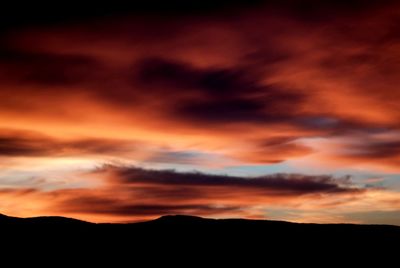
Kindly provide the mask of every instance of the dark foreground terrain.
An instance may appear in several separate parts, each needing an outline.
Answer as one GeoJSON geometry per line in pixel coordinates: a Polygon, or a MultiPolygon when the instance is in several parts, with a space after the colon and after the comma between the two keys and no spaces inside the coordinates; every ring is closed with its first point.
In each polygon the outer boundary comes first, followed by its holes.
{"type": "Polygon", "coordinates": [[[400,244],[400,227],[385,225],[320,224],[303,224],[275,221],[251,220],[235,219],[217,220],[188,216],[165,216],[152,221],[128,224],[97,224],[61,217],[16,218],[0,215],[0,230],[2,245],[17,251],[23,249],[75,255],[96,251],[96,259],[117,253],[120,257],[139,256],[144,252],[158,257],[160,252],[169,256],[176,254],[193,254],[200,258],[204,254],[209,258],[211,253],[221,257],[222,252],[229,252],[231,260],[244,254],[251,254],[259,258],[265,256],[273,257],[275,253],[284,254],[291,260],[293,253],[306,252],[302,256],[314,255],[322,253],[331,257],[356,256],[362,252],[363,259],[371,257],[368,252],[376,255],[379,250],[388,256],[396,257],[390,251],[397,252],[400,244]]]}
{"type": "Polygon", "coordinates": [[[122,234],[125,238],[138,238],[171,237],[184,239],[190,237],[198,239],[216,239],[220,238],[243,239],[265,239],[266,241],[292,239],[305,239],[309,241],[330,240],[345,240],[350,243],[358,243],[362,241],[371,241],[400,242],[400,226],[380,225],[334,224],[303,224],[280,221],[233,219],[222,219],[218,220],[182,215],[164,216],[154,220],[145,222],[124,224],[97,224],[64,217],[47,217],[21,218],[11,217],[0,214],[0,228],[3,234],[13,235],[36,235],[51,238],[52,234],[56,232],[58,236],[65,236],[72,238],[83,239],[87,236],[100,235],[106,238],[112,238],[122,234]]]}

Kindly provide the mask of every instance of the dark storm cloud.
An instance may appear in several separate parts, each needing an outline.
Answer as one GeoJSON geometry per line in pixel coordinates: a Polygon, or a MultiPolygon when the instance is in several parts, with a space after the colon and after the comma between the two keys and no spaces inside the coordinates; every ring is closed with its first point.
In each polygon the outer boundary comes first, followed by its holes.
{"type": "MultiPolygon", "coordinates": [[[[6,81],[10,79],[35,86],[66,86],[58,95],[68,95],[72,92],[86,93],[118,108],[134,108],[153,99],[164,101],[163,114],[177,121],[189,122],[206,126],[210,124],[214,126],[235,123],[247,122],[252,124],[285,123],[312,130],[335,132],[351,128],[342,121],[329,114],[320,116],[301,114],[303,104],[308,99],[307,89],[301,90],[286,88],[276,84],[264,84],[253,69],[263,69],[265,64],[284,60],[291,56],[285,53],[283,57],[278,44],[271,42],[270,47],[259,55],[253,51],[260,58],[266,58],[259,66],[249,66],[217,67],[198,67],[189,62],[172,59],[142,55],[143,60],[133,67],[133,71],[120,68],[104,70],[102,65],[97,60],[86,55],[74,54],[55,54],[47,52],[32,52],[17,50],[0,50],[0,66],[6,81]],[[168,94],[168,98],[163,98],[164,94],[168,94]]],[[[343,10],[357,10],[369,6],[373,2],[350,1],[345,4],[337,1],[262,1],[266,11],[274,13],[275,9],[299,12],[311,17],[310,13],[333,13],[343,10]]],[[[207,14],[215,7],[219,10],[233,6],[247,6],[245,2],[218,2],[202,10],[207,14]]],[[[161,21],[151,22],[151,16],[144,20],[144,26],[138,33],[146,32],[147,28],[157,28],[161,21]]],[[[138,7],[131,17],[135,17],[142,10],[155,11],[158,5],[149,5],[142,8],[138,7]]],[[[165,12],[187,8],[191,6],[182,2],[174,7],[173,3],[165,12]]],[[[159,42],[163,43],[168,36],[156,34],[150,43],[159,42]]],[[[35,90],[23,89],[36,95],[38,91],[48,90],[41,88],[35,90]]],[[[174,33],[177,27],[172,25],[168,32],[174,33]]],[[[104,13],[93,11],[94,18],[104,13]]],[[[173,16],[167,17],[162,21],[169,21],[173,16]]],[[[108,38],[107,30],[102,38],[108,38]]],[[[111,8],[110,15],[115,16],[111,8]]],[[[138,38],[134,30],[132,35],[138,38]]],[[[127,41],[119,36],[120,41],[127,41]]],[[[197,3],[192,6],[194,11],[197,3]]],[[[142,17],[146,18],[146,11],[142,17]]],[[[71,18],[75,18],[72,12],[71,18]]]]}
{"type": "Polygon", "coordinates": [[[206,69],[197,68],[187,63],[158,58],[143,59],[136,67],[137,73],[136,77],[138,82],[155,90],[168,90],[171,88],[180,91],[190,91],[200,93],[211,98],[238,97],[248,94],[255,93],[260,90],[257,84],[242,70],[238,69],[204,68],[206,69]]]}
{"type": "Polygon", "coordinates": [[[312,176],[297,174],[275,174],[257,177],[238,177],[200,173],[184,173],[167,170],[151,170],[132,167],[105,166],[93,172],[96,176],[105,175],[105,184],[94,191],[90,189],[70,189],[58,190],[53,193],[52,206],[58,211],[65,213],[82,213],[96,215],[107,215],[117,217],[131,217],[158,216],[170,214],[215,215],[234,214],[245,215],[253,205],[264,205],[279,200],[289,200],[293,198],[304,197],[314,198],[322,195],[329,196],[344,195],[355,196],[362,193],[366,190],[354,186],[348,177],[339,178],[335,179],[331,176],[324,175],[320,176],[312,176]]]}
{"type": "Polygon", "coordinates": [[[153,92],[158,94],[167,93],[173,98],[178,95],[184,97],[173,104],[174,109],[171,114],[190,121],[214,123],[245,122],[273,122],[291,120],[292,112],[303,101],[305,96],[298,92],[290,92],[273,85],[263,85],[253,74],[238,67],[229,69],[217,68],[196,68],[187,63],[170,61],[158,58],[144,60],[135,68],[137,72],[136,81],[150,90],[146,92],[153,92]]]}
{"type": "Polygon", "coordinates": [[[219,186],[236,188],[236,187],[253,189],[263,191],[267,193],[274,193],[294,195],[298,194],[321,193],[335,193],[356,192],[360,189],[351,188],[348,180],[340,180],[336,181],[332,176],[310,176],[298,174],[277,174],[268,176],[264,176],[252,178],[225,176],[226,175],[217,175],[198,173],[183,173],[165,170],[147,170],[139,168],[122,168],[116,169],[110,167],[115,173],[117,182],[129,185],[139,184],[143,183],[151,185],[180,186],[187,186],[200,187],[204,186],[219,187],[219,186]]]}
{"type": "MultiPolygon", "coordinates": [[[[260,124],[275,123],[288,123],[306,129],[323,131],[330,135],[337,135],[352,131],[377,131],[382,130],[381,126],[368,124],[354,120],[346,120],[333,117],[329,114],[311,115],[298,112],[309,97],[306,90],[297,90],[285,88],[275,84],[265,85],[253,70],[266,65],[264,61],[259,65],[249,69],[238,65],[230,68],[219,68],[215,67],[203,68],[196,67],[187,62],[169,60],[161,58],[147,58],[136,63],[133,68],[133,88],[129,91],[112,91],[113,99],[122,103],[131,104],[127,100],[138,94],[146,95],[157,97],[164,94],[168,94],[170,102],[169,107],[166,108],[174,118],[196,123],[217,125],[219,124],[247,122],[260,124]]],[[[278,61],[284,59],[279,57],[278,61]]]]}
{"type": "Polygon", "coordinates": [[[232,100],[198,101],[194,100],[183,105],[177,109],[176,114],[190,121],[212,123],[224,123],[247,122],[261,122],[266,121],[267,118],[271,120],[271,117],[266,117],[263,111],[263,103],[253,100],[236,99],[232,100]]]}
{"type": "Polygon", "coordinates": [[[178,107],[175,113],[189,120],[194,121],[213,123],[232,123],[239,122],[262,123],[288,123],[296,121],[296,117],[295,112],[303,100],[302,94],[287,92],[283,92],[267,89],[263,92],[265,96],[240,98],[227,98],[204,100],[190,100],[178,107]]]}

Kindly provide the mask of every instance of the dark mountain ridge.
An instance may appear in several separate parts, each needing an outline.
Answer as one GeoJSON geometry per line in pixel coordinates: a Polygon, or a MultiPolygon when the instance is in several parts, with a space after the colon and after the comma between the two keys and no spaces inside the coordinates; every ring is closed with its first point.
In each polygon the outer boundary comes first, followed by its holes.
{"type": "Polygon", "coordinates": [[[137,257],[152,256],[146,261],[154,261],[162,255],[165,261],[172,256],[179,259],[183,256],[200,259],[226,259],[242,258],[246,256],[256,256],[260,260],[267,256],[271,257],[284,256],[290,260],[289,256],[305,256],[322,254],[327,257],[335,256],[339,254],[355,254],[355,252],[370,252],[376,255],[379,251],[388,256],[391,251],[396,252],[400,238],[400,227],[387,225],[327,224],[304,224],[279,221],[236,219],[210,219],[192,216],[176,215],[164,216],[154,220],[144,222],[123,224],[92,223],[63,217],[47,217],[19,218],[0,215],[0,234],[2,246],[10,252],[47,252],[64,259],[72,256],[78,258],[90,256],[98,261],[103,257],[127,261],[133,256],[137,257]]]}
{"type": "Polygon", "coordinates": [[[324,224],[310,223],[298,223],[285,221],[269,220],[259,220],[236,218],[219,219],[205,218],[197,216],[187,215],[165,215],[153,220],[133,223],[94,223],[67,217],[57,216],[47,216],[29,217],[25,218],[9,216],[0,213],[0,225],[24,224],[25,225],[31,224],[56,225],[70,225],[68,224],[87,226],[111,226],[120,227],[124,226],[128,227],[151,226],[162,225],[170,227],[174,225],[178,226],[203,225],[203,226],[234,225],[262,226],[269,227],[277,226],[290,228],[292,227],[305,228],[309,227],[320,228],[329,228],[333,227],[342,228],[356,228],[365,229],[369,228],[374,229],[389,229],[395,231],[400,231],[400,226],[380,224],[363,224],[341,223],[324,224]]]}
{"type": "Polygon", "coordinates": [[[229,219],[213,219],[187,215],[169,215],[163,216],[154,220],[134,223],[93,223],[71,218],[56,216],[48,216],[24,218],[14,217],[0,214],[0,224],[1,228],[11,229],[18,228],[22,229],[37,228],[63,228],[64,231],[71,230],[75,228],[84,228],[94,230],[116,230],[120,229],[133,231],[149,229],[153,232],[160,231],[180,232],[185,230],[196,229],[196,232],[209,231],[217,231],[221,234],[226,232],[235,230],[236,234],[257,232],[259,235],[266,234],[272,235],[277,232],[282,232],[286,233],[291,232],[301,234],[301,233],[326,232],[326,234],[334,232],[338,232],[338,234],[350,233],[354,234],[367,232],[380,235],[388,233],[395,236],[400,236],[400,226],[387,225],[347,224],[349,223],[335,224],[297,223],[292,222],[268,220],[262,220],[240,219],[235,218],[229,219]]]}

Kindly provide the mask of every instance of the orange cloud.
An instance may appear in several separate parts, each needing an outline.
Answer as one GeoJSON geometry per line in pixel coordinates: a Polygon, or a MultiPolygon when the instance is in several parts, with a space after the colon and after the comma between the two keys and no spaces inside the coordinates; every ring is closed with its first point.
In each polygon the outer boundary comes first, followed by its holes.
{"type": "Polygon", "coordinates": [[[398,194],[387,190],[371,188],[365,189],[355,186],[346,178],[334,178],[330,176],[311,176],[291,174],[278,174],[252,178],[236,177],[198,173],[180,173],[168,170],[148,170],[132,167],[106,166],[87,174],[100,180],[103,184],[90,188],[60,189],[45,191],[30,189],[3,189],[0,193],[1,205],[0,209],[5,213],[18,216],[51,215],[65,215],[98,222],[111,221],[120,222],[145,220],[168,214],[189,214],[216,217],[274,218],[268,211],[279,210],[283,213],[280,219],[300,221],[336,222],[347,214],[366,212],[376,210],[389,212],[400,208],[398,194]],[[286,218],[285,210],[295,214],[294,218],[286,218]]]}
{"type": "Polygon", "coordinates": [[[18,32],[7,37],[2,49],[0,67],[4,71],[0,82],[3,86],[0,113],[3,128],[39,131],[56,138],[79,139],[83,136],[90,138],[144,140],[157,146],[169,146],[173,151],[194,150],[220,154],[249,163],[273,163],[302,157],[314,152],[318,153],[318,148],[309,149],[300,140],[304,138],[339,136],[351,132],[384,131],[397,125],[397,95],[395,74],[383,70],[396,70],[396,61],[386,61],[387,57],[397,55],[397,42],[389,25],[396,15],[397,8],[380,8],[372,17],[369,9],[361,9],[345,19],[348,31],[341,31],[344,22],[334,19],[314,24],[287,14],[277,15],[266,9],[239,12],[240,26],[228,17],[218,21],[211,16],[208,20],[188,18],[186,28],[173,21],[164,25],[146,18],[116,19],[107,22],[108,28],[93,28],[91,22],[78,26],[61,26],[55,31],[46,27],[18,32]],[[280,145],[260,145],[257,140],[272,140],[284,136],[292,136],[293,142],[280,145]],[[360,29],[361,21],[382,29],[378,34],[360,29]],[[161,34],[168,29],[175,34],[170,36],[161,34]],[[258,42],[249,42],[255,37],[258,42]]]}
{"type": "MultiPolygon", "coordinates": [[[[313,8],[306,13],[296,1],[270,2],[256,7],[245,4],[226,9],[223,5],[212,12],[207,8],[198,14],[191,16],[166,12],[165,17],[146,6],[151,15],[141,16],[131,10],[119,16],[75,18],[56,25],[49,17],[39,25],[18,25],[0,33],[0,134],[1,180],[10,181],[9,176],[37,176],[33,165],[41,161],[43,171],[57,162],[58,167],[70,162],[74,171],[83,162],[86,169],[105,162],[125,162],[139,164],[195,165],[201,168],[250,165],[272,165],[290,160],[309,166],[336,166],[343,169],[361,167],[369,171],[399,172],[399,97],[400,43],[396,26],[400,5],[384,1],[361,4],[356,0],[350,9],[333,1],[311,1],[313,8]]],[[[94,202],[115,204],[107,214],[93,219],[104,220],[129,208],[141,217],[164,212],[184,212],[205,215],[260,215],[257,206],[272,201],[307,210],[308,196],[301,194],[299,198],[274,189],[265,196],[265,189],[243,185],[190,185],[202,196],[171,204],[169,199],[137,205],[122,203],[110,197],[115,189],[123,196],[133,193],[111,183],[111,188],[99,188],[93,193],[86,189],[59,190],[48,193],[38,186],[36,190],[21,192],[6,191],[1,194],[10,200],[3,209],[14,214],[45,212],[72,213],[79,210],[80,201],[94,202]],[[16,204],[19,196],[32,201],[30,208],[24,209],[16,204]],[[65,211],[44,207],[52,202],[51,195],[65,211]],[[223,206],[211,207],[222,200],[223,206]],[[74,195],[78,201],[72,205],[74,195]]],[[[174,190],[176,185],[140,185],[145,194],[157,190],[162,195],[174,190]]],[[[353,192],[347,200],[342,193],[337,200],[330,195],[326,204],[321,201],[318,206],[335,206],[342,202],[349,206],[353,203],[353,192]]],[[[366,199],[379,199],[388,192],[367,190],[368,194],[379,193],[366,199]]],[[[146,196],[136,192],[133,200],[146,200],[146,196]]],[[[89,217],[86,211],[81,211],[83,217],[89,217]]],[[[185,196],[185,190],[175,194],[185,196]]],[[[316,213],[314,218],[325,218],[316,213]]],[[[312,193],[314,202],[318,193],[312,193]]]]}
{"type": "Polygon", "coordinates": [[[90,220],[101,221],[111,220],[116,221],[141,220],[168,214],[189,214],[221,217],[226,216],[243,217],[257,213],[262,217],[262,207],[281,205],[296,206],[296,203],[310,202],[314,199],[318,200],[323,194],[327,199],[363,196],[363,189],[353,187],[346,179],[340,179],[336,180],[329,176],[275,175],[253,178],[246,178],[196,173],[181,173],[165,170],[148,170],[132,167],[123,167],[107,166],[91,173],[91,176],[96,177],[101,180],[102,184],[91,188],[59,189],[47,191],[32,189],[22,189],[11,188],[2,190],[0,196],[3,201],[1,208],[3,212],[16,215],[58,214],[74,216],[90,220]]]}

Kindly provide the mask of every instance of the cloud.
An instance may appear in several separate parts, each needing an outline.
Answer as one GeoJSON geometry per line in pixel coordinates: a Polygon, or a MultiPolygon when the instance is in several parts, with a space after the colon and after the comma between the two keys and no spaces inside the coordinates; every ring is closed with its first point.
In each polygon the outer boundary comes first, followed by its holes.
{"type": "Polygon", "coordinates": [[[130,141],[106,139],[87,138],[72,140],[61,140],[35,132],[29,132],[10,130],[2,130],[0,133],[0,156],[5,157],[16,157],[20,156],[29,157],[37,157],[41,156],[45,157],[66,156],[80,156],[88,154],[98,154],[102,155],[123,153],[132,151],[136,145],[134,142],[130,141]]]}
{"type": "Polygon", "coordinates": [[[392,132],[376,133],[365,134],[361,134],[343,137],[343,144],[335,150],[336,160],[356,164],[363,166],[367,165],[376,167],[382,170],[395,171],[400,163],[400,143],[397,131],[392,132]]]}
{"type": "MultiPolygon", "coordinates": [[[[191,150],[175,150],[166,146],[151,143],[141,140],[86,137],[82,137],[70,139],[50,136],[38,132],[4,129],[0,129],[0,156],[3,160],[3,170],[20,165],[24,166],[35,165],[42,158],[51,158],[56,161],[59,159],[61,164],[63,160],[78,159],[78,162],[86,159],[95,163],[101,159],[102,161],[121,162],[140,163],[149,165],[152,164],[176,164],[198,166],[221,166],[231,161],[222,155],[215,153],[206,153],[201,151],[191,150]],[[7,163],[6,159],[14,161],[7,163]],[[21,162],[17,162],[20,157],[21,162]]],[[[45,169],[46,163],[43,163],[45,169]]]]}
{"type": "MultiPolygon", "coordinates": [[[[400,111],[399,71],[400,41],[398,33],[399,4],[392,1],[326,1],[274,0],[267,1],[218,1],[210,5],[202,1],[180,1],[138,4],[127,7],[110,6],[86,9],[69,6],[50,13],[26,8],[29,14],[19,8],[0,17],[0,129],[0,151],[2,172],[12,179],[6,168],[12,166],[14,177],[33,177],[33,161],[40,161],[48,168],[53,160],[59,163],[92,163],[126,160],[159,166],[194,165],[201,170],[209,169],[211,165],[220,167],[235,166],[242,174],[248,171],[242,167],[281,164],[276,168],[288,167],[303,170],[315,164],[321,171],[334,165],[337,171],[360,168],[373,175],[383,166],[385,172],[399,172],[398,138],[400,111]]],[[[294,175],[253,178],[136,170],[132,168],[110,169],[100,174],[108,174],[107,186],[92,192],[86,189],[61,189],[47,193],[38,190],[17,195],[3,192],[3,196],[38,200],[42,209],[54,203],[70,213],[82,207],[82,215],[88,217],[91,208],[98,217],[118,217],[136,211],[138,215],[174,212],[225,215],[260,215],[259,205],[275,203],[308,210],[326,208],[367,207],[360,196],[368,195],[368,201],[377,200],[389,194],[372,189],[364,191],[329,177],[294,175]],[[135,174],[148,178],[142,182],[135,174]]],[[[36,210],[34,206],[27,210],[8,199],[10,212],[13,205],[29,214],[36,210]]],[[[379,201],[375,209],[386,208],[387,203],[379,201]]],[[[54,208],[48,208],[47,212],[62,213],[54,208]]]]}
{"type": "Polygon", "coordinates": [[[45,52],[31,51],[4,46],[0,48],[0,63],[1,77],[3,81],[12,80],[8,82],[17,81],[22,84],[46,86],[64,86],[81,84],[90,79],[94,72],[102,66],[96,60],[86,55],[72,54],[61,54],[45,52]]]}
{"type": "Polygon", "coordinates": [[[248,148],[247,152],[242,152],[236,156],[237,158],[253,163],[279,163],[289,159],[305,156],[313,153],[313,149],[296,141],[297,137],[275,137],[270,139],[266,139],[262,141],[254,141],[254,145],[252,149],[248,148]]]}
{"type": "MultiPolygon", "coordinates": [[[[184,173],[167,170],[152,170],[133,167],[124,167],[107,165],[84,175],[99,179],[103,183],[91,188],[58,189],[46,191],[35,189],[2,189],[0,195],[0,199],[8,199],[0,208],[4,212],[13,213],[14,203],[23,200],[32,200],[31,204],[34,208],[32,213],[72,215],[87,219],[113,219],[117,221],[134,220],[140,220],[167,214],[188,214],[220,217],[224,216],[251,217],[257,216],[263,218],[260,208],[269,206],[282,205],[295,206],[295,203],[323,199],[361,197],[366,190],[355,186],[347,177],[337,178],[330,176],[310,176],[298,174],[279,174],[257,177],[234,177],[226,175],[216,175],[196,172],[184,173]]],[[[22,203],[17,206],[20,213],[28,213],[30,208],[22,203]]]]}
{"type": "MultiPolygon", "coordinates": [[[[149,12],[141,16],[129,9],[112,12],[106,21],[98,13],[69,14],[63,23],[48,27],[46,20],[41,26],[12,28],[12,34],[2,36],[3,43],[0,49],[0,68],[4,71],[0,81],[0,115],[3,120],[0,127],[32,130],[77,141],[83,136],[106,140],[141,140],[157,148],[167,147],[173,152],[197,152],[220,155],[250,164],[271,164],[298,159],[327,150],[303,143],[305,139],[328,138],[332,140],[355,133],[386,132],[398,128],[398,110],[397,70],[399,66],[395,58],[398,53],[395,23],[397,6],[391,6],[387,1],[352,1],[344,5],[334,1],[266,1],[251,4],[223,2],[213,11],[212,7],[199,11],[204,16],[183,16],[182,10],[193,10],[188,6],[173,5],[161,17],[157,5],[142,7],[149,12]],[[264,145],[260,140],[272,140],[289,136],[293,140],[277,145],[264,145]],[[369,25],[375,31],[366,31],[362,25],[369,25]],[[118,16],[121,11],[127,16],[118,16]]],[[[17,154],[17,144],[28,141],[9,141],[11,149],[3,145],[3,152],[17,154]]],[[[38,148],[24,153],[34,155],[38,148]]],[[[64,144],[60,147],[78,147],[64,144]]],[[[330,152],[332,159],[338,156],[330,152]]]]}
{"type": "Polygon", "coordinates": [[[350,147],[350,152],[347,154],[350,156],[363,158],[378,159],[388,159],[398,157],[400,156],[400,141],[394,140],[396,141],[370,141],[367,143],[356,146],[350,147]]]}
{"type": "Polygon", "coordinates": [[[207,97],[215,98],[243,96],[254,93],[260,90],[259,86],[252,79],[246,78],[246,73],[242,70],[214,68],[197,68],[188,63],[180,62],[174,62],[170,60],[159,58],[148,58],[140,61],[136,67],[137,77],[137,81],[144,85],[148,86],[154,90],[175,90],[183,94],[187,91],[191,91],[199,96],[203,95],[207,97]]]}
{"type": "Polygon", "coordinates": [[[149,157],[144,160],[145,162],[156,163],[160,163],[183,164],[193,164],[191,165],[200,164],[205,164],[212,159],[216,159],[215,155],[210,154],[208,155],[200,152],[192,151],[179,151],[163,150],[159,150],[152,153],[149,157]]]}
{"type": "Polygon", "coordinates": [[[143,217],[157,217],[161,215],[173,215],[177,214],[200,215],[223,215],[227,213],[237,213],[242,208],[233,206],[227,207],[221,207],[209,205],[197,204],[184,205],[146,204],[138,204],[126,202],[116,202],[113,200],[98,198],[91,198],[79,197],[77,198],[72,198],[61,204],[62,208],[61,209],[63,213],[85,213],[94,215],[98,214],[103,215],[107,215],[123,217],[134,217],[138,218],[143,217]]]}
{"type": "Polygon", "coordinates": [[[0,155],[4,156],[27,155],[45,155],[49,153],[50,149],[48,148],[43,148],[43,144],[46,144],[46,140],[37,138],[38,139],[33,139],[19,138],[12,136],[2,135],[0,139],[0,155]]]}
{"type": "Polygon", "coordinates": [[[348,188],[347,181],[336,181],[330,176],[308,176],[292,174],[293,175],[281,174],[263,177],[247,178],[235,177],[197,173],[180,173],[172,171],[166,171],[148,170],[137,168],[128,168],[126,169],[116,169],[117,178],[129,185],[141,184],[142,183],[159,185],[188,186],[232,187],[238,187],[246,189],[254,189],[258,191],[265,191],[266,194],[272,193],[282,195],[297,195],[313,193],[334,193],[359,191],[359,189],[348,188]],[[344,186],[339,183],[345,183],[344,186]]]}
{"type": "Polygon", "coordinates": [[[95,192],[81,191],[59,191],[60,196],[65,196],[54,203],[56,209],[62,213],[85,213],[89,215],[100,215],[121,218],[127,217],[139,219],[148,216],[158,216],[168,214],[190,214],[208,216],[234,216],[249,217],[256,214],[262,215],[259,210],[253,208],[275,204],[290,203],[299,198],[312,199],[320,195],[333,196],[355,196],[362,195],[364,190],[353,186],[347,178],[334,179],[330,176],[308,176],[297,174],[280,174],[251,178],[207,174],[195,172],[183,173],[167,170],[150,170],[133,167],[106,166],[103,168],[93,172],[98,175],[102,173],[106,182],[105,188],[99,188],[95,192]]]}
{"type": "Polygon", "coordinates": [[[158,94],[167,93],[171,94],[172,99],[177,96],[172,112],[175,117],[181,117],[189,122],[217,124],[241,122],[260,123],[276,122],[289,120],[293,114],[289,111],[295,110],[304,97],[300,92],[290,92],[271,85],[264,85],[250,73],[240,69],[202,68],[196,68],[187,63],[169,61],[162,59],[148,59],[141,62],[137,69],[137,81],[145,87],[158,94]]]}

